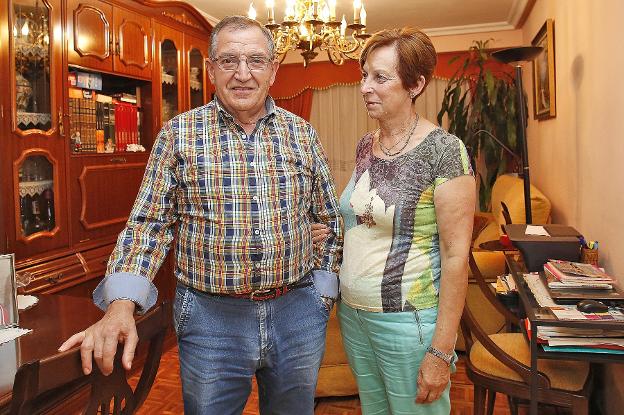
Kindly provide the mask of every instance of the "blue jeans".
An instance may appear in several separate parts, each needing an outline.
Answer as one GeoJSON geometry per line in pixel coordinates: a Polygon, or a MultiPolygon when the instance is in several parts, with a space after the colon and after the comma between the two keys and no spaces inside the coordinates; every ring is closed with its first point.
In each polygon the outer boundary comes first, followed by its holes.
{"type": "Polygon", "coordinates": [[[319,369],[325,346],[325,334],[329,314],[314,286],[301,287],[275,299],[262,301],[207,295],[178,283],[174,307],[174,322],[178,338],[180,369],[182,381],[185,414],[241,414],[251,391],[253,375],[257,377],[260,414],[312,415],[314,411],[314,397],[319,369]]]}

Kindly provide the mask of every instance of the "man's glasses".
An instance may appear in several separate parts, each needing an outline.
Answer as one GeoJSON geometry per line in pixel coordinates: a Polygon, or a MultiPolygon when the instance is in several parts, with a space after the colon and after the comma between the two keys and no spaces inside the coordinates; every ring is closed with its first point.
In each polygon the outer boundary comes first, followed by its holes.
{"type": "Polygon", "coordinates": [[[237,70],[241,61],[245,61],[249,70],[254,72],[258,72],[266,70],[272,61],[268,58],[263,56],[247,56],[243,55],[239,56],[231,55],[227,56],[223,56],[213,59],[221,70],[228,72],[232,72],[237,70]],[[244,57],[246,59],[240,59],[244,57]]]}

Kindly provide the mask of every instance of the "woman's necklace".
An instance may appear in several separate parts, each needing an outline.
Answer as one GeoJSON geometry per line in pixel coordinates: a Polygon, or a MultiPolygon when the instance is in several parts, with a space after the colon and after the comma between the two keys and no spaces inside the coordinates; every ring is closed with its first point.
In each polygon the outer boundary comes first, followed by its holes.
{"type": "Polygon", "coordinates": [[[389,157],[393,157],[401,153],[407,146],[409,142],[411,137],[417,126],[419,121],[419,116],[420,115],[416,114],[416,118],[414,123],[409,131],[403,139],[398,141],[391,147],[387,147],[382,143],[381,138],[381,133],[379,129],[377,130],[378,134],[377,138],[380,148],[385,155],[389,157]],[[391,152],[401,141],[404,144],[395,152],[391,152]]]}

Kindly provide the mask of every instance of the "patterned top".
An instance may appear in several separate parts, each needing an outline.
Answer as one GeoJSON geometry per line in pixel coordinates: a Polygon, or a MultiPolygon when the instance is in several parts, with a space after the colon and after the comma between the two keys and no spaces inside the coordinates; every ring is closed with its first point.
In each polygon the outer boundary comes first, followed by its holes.
{"type": "Polygon", "coordinates": [[[125,228],[120,235],[108,266],[109,277],[131,274],[153,279],[176,235],[176,276],[179,282],[199,290],[214,293],[244,293],[295,282],[313,268],[337,273],[341,258],[342,226],[337,199],[324,153],[315,131],[306,121],[287,111],[276,106],[271,98],[266,98],[267,115],[258,121],[252,134],[248,136],[216,99],[208,104],[177,116],[164,125],[154,145],[138,195],[125,228]],[[313,252],[310,224],[311,220],[324,223],[337,235],[328,239],[322,247],[313,252]]]}
{"type": "Polygon", "coordinates": [[[373,134],[369,133],[360,140],[356,153],[356,164],[354,172],[340,199],[341,210],[345,223],[344,258],[340,273],[340,281],[342,300],[352,307],[369,311],[394,312],[437,307],[440,273],[439,239],[433,198],[436,187],[453,178],[463,175],[473,175],[465,145],[456,137],[437,127],[413,149],[391,160],[380,159],[372,154],[373,134]]]}

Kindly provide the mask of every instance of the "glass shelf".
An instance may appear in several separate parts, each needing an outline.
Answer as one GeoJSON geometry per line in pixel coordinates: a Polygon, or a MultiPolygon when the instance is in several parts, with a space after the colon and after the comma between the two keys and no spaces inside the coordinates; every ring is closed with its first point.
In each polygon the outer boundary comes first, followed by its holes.
{"type": "Polygon", "coordinates": [[[15,85],[14,94],[16,124],[21,131],[32,130],[48,130],[52,127],[50,65],[50,35],[49,30],[50,10],[45,2],[38,0],[17,0],[13,1],[12,16],[13,27],[11,32],[13,45],[13,55],[15,71],[15,85]]]}
{"type": "Polygon", "coordinates": [[[56,224],[55,215],[54,183],[53,164],[43,155],[27,156],[19,167],[18,174],[19,202],[20,200],[19,218],[21,226],[21,232],[23,236],[28,236],[40,232],[53,230],[56,224]]]}
{"type": "Polygon", "coordinates": [[[178,51],[173,41],[166,39],[161,43],[161,79],[162,105],[161,114],[162,124],[179,114],[180,109],[178,99],[178,86],[179,82],[178,75],[178,51]]]}

